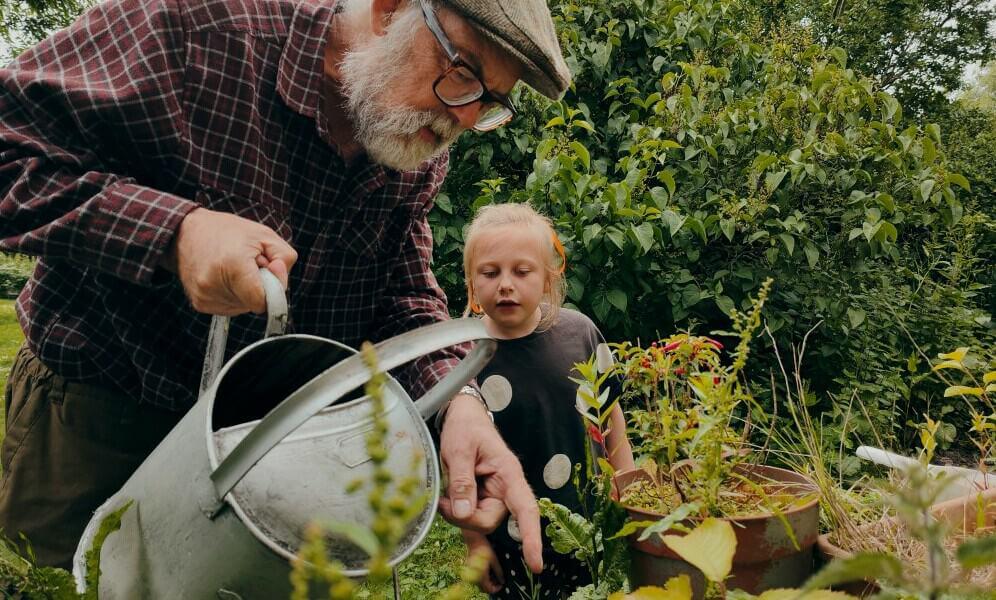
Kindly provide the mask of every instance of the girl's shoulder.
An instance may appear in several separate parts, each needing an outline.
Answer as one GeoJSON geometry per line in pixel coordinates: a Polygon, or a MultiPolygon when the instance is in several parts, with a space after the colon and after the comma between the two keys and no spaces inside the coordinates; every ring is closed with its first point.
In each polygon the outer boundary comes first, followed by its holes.
{"type": "Polygon", "coordinates": [[[600,340],[602,336],[598,328],[592,320],[586,315],[578,311],[563,307],[559,309],[557,320],[550,329],[550,332],[554,334],[558,337],[582,337],[593,340],[600,340]]]}

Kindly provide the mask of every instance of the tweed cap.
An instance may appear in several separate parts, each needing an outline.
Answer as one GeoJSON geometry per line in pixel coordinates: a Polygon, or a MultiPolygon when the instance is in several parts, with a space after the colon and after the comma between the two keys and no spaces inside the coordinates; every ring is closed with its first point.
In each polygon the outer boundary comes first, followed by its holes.
{"type": "Polygon", "coordinates": [[[548,98],[559,99],[570,85],[570,73],[562,55],[546,0],[437,0],[437,4],[445,6],[466,19],[477,30],[524,65],[523,81],[548,98]]]}

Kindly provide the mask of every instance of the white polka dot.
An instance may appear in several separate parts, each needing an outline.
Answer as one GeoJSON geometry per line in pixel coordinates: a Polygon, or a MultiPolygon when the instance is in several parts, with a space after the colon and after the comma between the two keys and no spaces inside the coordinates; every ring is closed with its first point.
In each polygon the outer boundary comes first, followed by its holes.
{"type": "Polygon", "coordinates": [[[505,553],[505,555],[504,555],[506,559],[510,559],[510,557],[509,553],[505,553]]]}
{"type": "Polygon", "coordinates": [[[514,576],[515,578],[516,574],[514,570],[510,570],[510,573],[513,578],[514,576]]]}
{"type": "Polygon", "coordinates": [[[522,540],[521,535],[517,521],[513,516],[508,519],[507,530],[510,537],[517,542],[521,542],[522,540]]]}
{"type": "Polygon", "coordinates": [[[564,486],[570,480],[572,464],[570,460],[565,454],[556,454],[546,464],[543,471],[543,478],[546,485],[551,489],[558,489],[564,486]]]}
{"type": "Polygon", "coordinates": [[[481,387],[481,393],[486,403],[491,411],[496,412],[503,410],[509,405],[512,397],[512,388],[510,382],[504,377],[500,375],[492,375],[485,380],[481,387]]]}
{"type": "Polygon", "coordinates": [[[607,372],[612,367],[614,362],[611,350],[607,343],[600,343],[596,349],[596,365],[598,372],[603,373],[607,372]]]}

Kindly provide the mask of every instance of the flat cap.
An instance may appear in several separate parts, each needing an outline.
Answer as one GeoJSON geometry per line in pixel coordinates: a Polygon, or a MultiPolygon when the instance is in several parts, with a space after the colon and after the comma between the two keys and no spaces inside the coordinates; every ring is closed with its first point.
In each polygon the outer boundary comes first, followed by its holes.
{"type": "Polygon", "coordinates": [[[524,65],[523,81],[548,98],[560,99],[570,84],[570,73],[561,51],[546,0],[437,0],[438,4],[449,8],[466,19],[477,30],[524,65]]]}

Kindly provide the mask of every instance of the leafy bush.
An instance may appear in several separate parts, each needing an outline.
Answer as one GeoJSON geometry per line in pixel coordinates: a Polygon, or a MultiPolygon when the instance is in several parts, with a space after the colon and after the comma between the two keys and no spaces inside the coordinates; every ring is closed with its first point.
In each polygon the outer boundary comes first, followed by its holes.
{"type": "MultiPolygon", "coordinates": [[[[816,393],[847,396],[861,385],[877,385],[875,401],[892,408],[873,413],[877,429],[888,438],[899,414],[918,414],[938,395],[932,387],[919,398],[874,377],[906,368],[914,347],[899,323],[928,354],[991,335],[986,315],[976,304],[978,237],[972,237],[982,216],[961,201],[970,183],[947,164],[939,125],[906,123],[899,102],[847,67],[846,52],[813,44],[806,29],[785,27],[766,34],[758,19],[736,2],[720,0],[568,0],[551,6],[576,82],[564,102],[547,103],[539,135],[533,111],[491,137],[464,137],[454,151],[453,172],[432,222],[437,239],[437,273],[457,307],[463,299],[459,255],[461,226],[478,205],[496,201],[529,201],[553,216],[569,254],[569,301],[595,318],[610,339],[654,339],[697,322],[701,331],[724,324],[732,307],[746,308],[747,297],[769,276],[777,282],[764,315],[782,348],[822,321],[810,342],[823,356],[807,366],[816,393]]],[[[524,91],[519,98],[532,108],[544,102],[524,91]]]]}
{"type": "Polygon", "coordinates": [[[33,269],[34,263],[33,259],[27,257],[4,254],[0,254],[0,298],[15,298],[23,287],[30,277],[33,269]]]}

